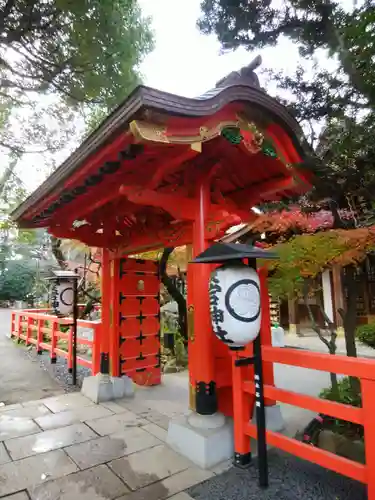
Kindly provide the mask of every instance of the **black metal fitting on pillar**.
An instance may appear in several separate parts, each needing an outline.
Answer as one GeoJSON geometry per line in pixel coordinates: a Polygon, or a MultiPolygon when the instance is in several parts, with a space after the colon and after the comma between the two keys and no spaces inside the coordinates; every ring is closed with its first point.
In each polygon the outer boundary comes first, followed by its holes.
{"type": "Polygon", "coordinates": [[[201,415],[211,415],[215,414],[218,410],[217,394],[216,389],[216,383],[213,381],[206,383],[201,381],[196,383],[196,412],[201,415]]]}
{"type": "Polygon", "coordinates": [[[109,353],[101,353],[100,356],[100,373],[105,374],[109,374],[110,363],[109,362],[109,353]]]}
{"type": "Polygon", "coordinates": [[[251,464],[251,452],[243,454],[235,452],[234,455],[234,459],[233,463],[236,467],[244,469],[248,468],[251,464]]]}

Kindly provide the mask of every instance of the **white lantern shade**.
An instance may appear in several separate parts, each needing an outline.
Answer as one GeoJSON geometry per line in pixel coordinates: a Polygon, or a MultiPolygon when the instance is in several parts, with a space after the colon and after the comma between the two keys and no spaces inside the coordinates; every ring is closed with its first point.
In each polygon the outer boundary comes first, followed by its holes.
{"type": "Polygon", "coordinates": [[[232,348],[242,347],[255,339],[259,335],[261,320],[260,282],[256,270],[241,263],[232,263],[226,264],[214,270],[211,274],[209,287],[211,320],[213,329],[218,338],[232,348]]]}
{"type": "Polygon", "coordinates": [[[64,280],[62,281],[58,281],[54,284],[52,294],[52,304],[55,314],[59,316],[67,316],[73,312],[74,302],[74,280],[64,280]]]}

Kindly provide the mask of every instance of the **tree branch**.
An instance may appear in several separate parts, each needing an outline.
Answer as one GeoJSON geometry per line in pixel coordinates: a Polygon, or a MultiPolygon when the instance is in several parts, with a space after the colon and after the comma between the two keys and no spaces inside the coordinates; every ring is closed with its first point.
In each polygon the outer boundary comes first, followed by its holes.
{"type": "Polygon", "coordinates": [[[320,340],[325,344],[329,351],[330,351],[330,344],[328,340],[322,335],[321,330],[317,323],[308,300],[309,284],[309,280],[305,279],[303,288],[304,296],[304,300],[309,316],[312,326],[313,329],[317,334],[320,340]]]}
{"type": "Polygon", "coordinates": [[[169,257],[174,250],[174,247],[168,247],[163,250],[162,256],[159,262],[159,271],[162,283],[166,288],[168,292],[178,305],[180,333],[186,343],[188,339],[187,330],[187,310],[185,297],[181,293],[175,285],[172,280],[167,274],[166,270],[169,257]]]}

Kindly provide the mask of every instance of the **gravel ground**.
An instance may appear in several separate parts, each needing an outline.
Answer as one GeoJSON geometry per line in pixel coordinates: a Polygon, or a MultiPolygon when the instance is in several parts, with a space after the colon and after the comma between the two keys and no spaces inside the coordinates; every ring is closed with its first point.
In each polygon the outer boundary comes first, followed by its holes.
{"type": "Polygon", "coordinates": [[[366,486],[313,464],[302,460],[274,449],[269,452],[269,471],[270,487],[265,490],[259,488],[258,484],[256,459],[254,459],[254,466],[247,470],[233,468],[222,474],[214,477],[188,490],[188,494],[196,500],[321,500],[367,500],[366,486]]]}
{"type": "Polygon", "coordinates": [[[57,382],[64,391],[71,392],[79,391],[82,385],[83,378],[91,375],[91,370],[81,366],[77,366],[77,386],[72,386],[72,376],[68,371],[66,359],[59,356],[56,359],[56,364],[51,364],[50,359],[50,354],[47,350],[40,355],[36,354],[36,349],[32,348],[27,351],[28,356],[34,360],[37,359],[44,370],[48,372],[51,377],[57,382]]]}

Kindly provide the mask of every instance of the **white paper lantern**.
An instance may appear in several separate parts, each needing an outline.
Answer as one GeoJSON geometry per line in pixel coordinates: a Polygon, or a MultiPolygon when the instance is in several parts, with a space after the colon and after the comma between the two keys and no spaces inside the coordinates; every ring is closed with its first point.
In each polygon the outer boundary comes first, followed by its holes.
{"type": "Polygon", "coordinates": [[[67,316],[73,312],[74,302],[74,284],[73,280],[65,280],[61,281],[59,280],[54,284],[52,294],[52,304],[55,314],[61,316],[67,316]]]}
{"type": "Polygon", "coordinates": [[[213,329],[218,338],[232,348],[236,348],[244,346],[255,339],[258,335],[260,330],[261,316],[260,282],[257,272],[252,268],[240,263],[232,263],[226,264],[214,270],[211,274],[209,287],[210,303],[210,310],[213,329]]]}

